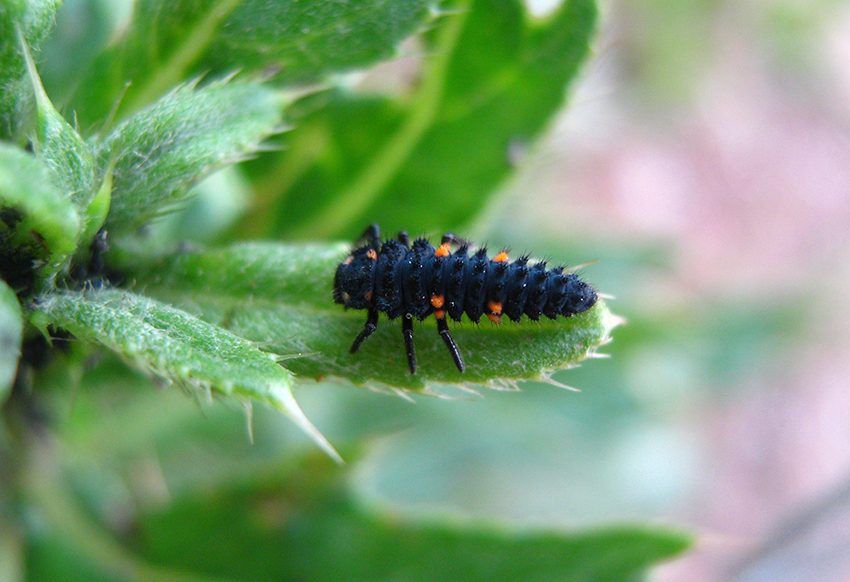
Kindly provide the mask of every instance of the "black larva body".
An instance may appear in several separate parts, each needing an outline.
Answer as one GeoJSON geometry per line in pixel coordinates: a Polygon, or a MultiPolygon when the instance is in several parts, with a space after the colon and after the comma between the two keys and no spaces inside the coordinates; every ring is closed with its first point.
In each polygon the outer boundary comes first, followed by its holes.
{"type": "Polygon", "coordinates": [[[507,252],[501,252],[491,259],[484,248],[470,254],[468,244],[446,234],[437,249],[425,239],[416,239],[411,245],[406,233],[399,233],[398,238],[381,242],[377,225],[371,225],[362,238],[368,243],[355,249],[337,268],[334,284],[334,300],[347,308],[367,309],[369,313],[365,327],[354,341],[350,352],[357,352],[362,342],[377,328],[378,313],[385,313],[390,320],[403,316],[403,330],[410,373],[416,372],[412,324],[414,318],[422,320],[433,314],[437,320],[439,333],[448,347],[458,369],[464,371],[463,359],[448,330],[447,317],[459,322],[464,313],[475,323],[484,315],[499,324],[503,315],[518,322],[524,314],[536,322],[542,316],[552,319],[562,316],[568,317],[588,310],[597,302],[597,295],[593,287],[562,268],[547,270],[545,261],[529,266],[527,255],[508,263],[507,252]],[[451,244],[459,245],[455,252],[451,252],[451,244]]]}

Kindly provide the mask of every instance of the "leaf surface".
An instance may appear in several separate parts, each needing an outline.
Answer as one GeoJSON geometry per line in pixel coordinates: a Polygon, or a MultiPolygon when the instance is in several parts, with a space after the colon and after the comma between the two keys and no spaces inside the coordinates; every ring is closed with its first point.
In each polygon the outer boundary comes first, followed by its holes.
{"type": "Polygon", "coordinates": [[[256,399],[286,413],[320,446],[336,460],[340,457],[303,414],[292,396],[292,374],[276,362],[272,354],[260,351],[255,345],[227,331],[182,311],[140,295],[118,290],[94,290],[83,293],[63,292],[48,294],[37,303],[33,321],[43,330],[49,325],[68,330],[80,339],[91,341],[110,349],[132,366],[155,377],[179,384],[201,397],[212,392],[228,397],[240,399],[256,399]]]}
{"type": "Polygon", "coordinates": [[[4,264],[10,265],[11,272],[4,272],[7,281],[29,271],[43,267],[49,272],[56,272],[76,248],[81,222],[77,211],[70,197],[55,188],[52,175],[46,166],[37,157],[9,144],[0,143],[0,206],[3,212],[0,228],[0,251],[4,256],[4,264]]]}
{"type": "Polygon", "coordinates": [[[26,77],[26,67],[24,54],[20,42],[21,36],[32,51],[37,50],[54,25],[55,13],[62,0],[6,0],[0,4],[0,140],[20,141],[24,132],[28,130],[30,114],[29,110],[33,96],[31,87],[26,77]]]}
{"type": "Polygon", "coordinates": [[[184,86],[172,92],[117,127],[97,148],[100,170],[104,174],[111,168],[113,192],[106,227],[117,232],[137,228],[156,216],[173,210],[186,200],[189,188],[212,172],[251,154],[262,139],[281,128],[281,111],[288,99],[286,94],[256,83],[231,82],[214,84],[199,88],[184,86]]]}
{"type": "Polygon", "coordinates": [[[295,0],[181,0],[165,3],[155,0],[141,0],[136,3],[131,24],[122,37],[95,60],[72,102],[84,127],[104,117],[117,105],[118,119],[151,103],[174,87],[197,75],[219,76],[237,71],[268,76],[284,81],[314,81],[325,73],[345,70],[389,56],[400,41],[411,34],[427,15],[427,1],[421,0],[359,0],[352,2],[321,0],[302,2],[295,0]]]}
{"type": "Polygon", "coordinates": [[[571,366],[594,352],[599,345],[607,341],[615,320],[603,302],[580,316],[551,321],[492,324],[487,320],[478,325],[465,321],[452,325],[452,333],[468,366],[463,375],[457,371],[431,318],[414,327],[419,370],[415,376],[408,371],[399,322],[379,321],[378,330],[365,342],[358,354],[349,354],[350,345],[365,323],[366,311],[347,311],[332,301],[332,285],[335,269],[351,248],[347,245],[286,245],[275,243],[242,243],[218,250],[187,252],[155,262],[132,272],[132,277],[155,296],[190,310],[207,321],[222,326],[243,337],[260,342],[279,355],[292,358],[285,365],[299,376],[310,378],[337,376],[357,383],[420,390],[433,383],[509,386],[516,380],[540,378],[552,370],[571,366]]]}
{"type": "Polygon", "coordinates": [[[55,108],[46,93],[29,51],[25,51],[26,63],[35,98],[36,108],[36,124],[33,143],[34,150],[46,165],[58,190],[71,198],[80,212],[84,212],[96,194],[94,161],[91,148],[55,108]]]}

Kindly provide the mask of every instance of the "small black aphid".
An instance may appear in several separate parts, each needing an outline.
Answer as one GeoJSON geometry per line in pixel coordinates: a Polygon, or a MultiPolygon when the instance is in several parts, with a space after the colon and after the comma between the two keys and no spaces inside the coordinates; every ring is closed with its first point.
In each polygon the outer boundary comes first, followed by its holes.
{"type": "Polygon", "coordinates": [[[458,322],[464,312],[476,324],[483,314],[495,323],[500,323],[503,314],[513,321],[519,321],[523,314],[536,322],[543,315],[551,319],[561,316],[568,317],[589,310],[597,301],[596,290],[573,273],[565,273],[563,267],[547,270],[545,261],[528,266],[529,256],[524,256],[511,263],[505,250],[490,259],[484,247],[470,255],[468,243],[450,234],[443,235],[440,247],[435,248],[425,239],[410,240],[406,232],[400,232],[397,238],[381,242],[378,225],[368,227],[358,242],[364,241],[338,267],[334,282],[334,301],[348,308],[368,310],[367,322],[349,350],[356,353],[363,341],[377,329],[378,313],[384,312],[391,321],[403,315],[402,328],[410,373],[416,373],[416,359],[413,341],[413,318],[422,320],[433,314],[437,320],[438,329],[460,373],[465,369],[463,359],[448,329],[447,316],[458,322]],[[453,243],[458,249],[451,253],[453,243]]]}
{"type": "Polygon", "coordinates": [[[109,251],[108,232],[102,227],[95,235],[88,250],[88,255],[80,257],[79,261],[74,264],[71,270],[71,279],[78,285],[96,289],[100,289],[107,286],[120,284],[123,280],[123,275],[108,265],[104,260],[104,255],[109,251]]]}

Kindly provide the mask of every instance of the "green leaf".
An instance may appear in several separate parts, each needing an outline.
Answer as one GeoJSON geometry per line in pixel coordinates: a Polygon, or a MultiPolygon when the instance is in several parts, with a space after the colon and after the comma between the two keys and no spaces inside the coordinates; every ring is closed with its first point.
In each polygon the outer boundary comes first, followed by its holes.
{"type": "Polygon", "coordinates": [[[261,200],[251,226],[278,236],[305,237],[356,237],[366,224],[377,222],[389,232],[406,229],[412,232],[441,232],[467,225],[480,211],[488,196],[513,169],[517,156],[533,142],[563,105],[566,88],[587,56],[597,14],[594,0],[565,0],[553,14],[542,20],[528,16],[520,0],[476,0],[465,3],[427,36],[429,57],[424,62],[423,75],[413,99],[364,97],[340,91],[326,107],[306,113],[297,120],[286,150],[251,164],[261,200]]]}
{"type": "Polygon", "coordinates": [[[517,380],[540,378],[552,370],[567,367],[593,354],[596,348],[607,340],[616,321],[602,301],[585,314],[553,321],[474,325],[467,321],[452,326],[452,333],[468,366],[462,375],[455,367],[431,319],[415,327],[419,371],[413,376],[408,371],[399,323],[383,321],[357,354],[349,354],[350,345],[365,323],[366,311],[347,311],[332,301],[332,283],[336,267],[350,250],[348,245],[285,245],[273,243],[245,243],[218,250],[182,253],[133,270],[139,257],[121,259],[130,276],[156,297],[197,311],[204,319],[251,340],[262,342],[278,355],[290,357],[286,366],[300,376],[311,378],[334,376],[361,383],[418,390],[424,389],[428,383],[510,385],[517,380]]]}
{"type": "Polygon", "coordinates": [[[0,520],[0,579],[12,582],[24,580],[25,544],[22,536],[18,533],[16,525],[12,521],[10,512],[4,512],[5,514],[0,520]]]}
{"type": "MultiPolygon", "coordinates": [[[[644,579],[647,569],[684,551],[692,543],[688,534],[666,527],[612,526],[594,530],[560,531],[465,523],[455,519],[417,517],[367,504],[351,491],[350,480],[315,457],[299,458],[295,463],[290,456],[257,466],[236,481],[216,478],[168,499],[146,504],[144,494],[134,497],[134,535],[128,544],[106,524],[95,522],[72,494],[57,468],[41,467],[29,475],[31,500],[48,525],[31,538],[28,554],[28,580],[59,582],[82,580],[167,580],[175,582],[300,580],[305,582],[338,580],[372,582],[407,580],[486,582],[546,581],[619,582],[644,579]]],[[[92,464],[88,463],[76,483],[90,479],[105,508],[110,506],[103,479],[91,478],[92,464]]],[[[113,459],[109,466],[122,465],[122,460],[113,459]]],[[[132,472],[132,466],[122,466],[125,475],[132,472]]]]}
{"type": "Polygon", "coordinates": [[[118,102],[119,118],[152,102],[175,86],[200,73],[218,76],[236,71],[273,76],[283,81],[315,80],[322,74],[364,65],[391,54],[397,43],[411,34],[426,16],[428,3],[424,0],[359,0],[355,2],[316,0],[310,2],[253,0],[181,0],[164,4],[158,0],[141,0],[136,3],[132,22],[123,37],[96,59],[83,81],[72,103],[84,127],[106,116],[118,102]]]}
{"type": "Polygon", "coordinates": [[[20,140],[24,132],[28,129],[32,91],[26,78],[26,68],[24,56],[21,50],[18,31],[20,30],[28,46],[35,52],[49,33],[53,26],[55,13],[62,0],[6,0],[0,4],[0,139],[15,141],[20,140]]]}
{"type": "Polygon", "coordinates": [[[69,330],[77,337],[104,346],[117,354],[130,365],[153,376],[177,383],[200,396],[214,392],[226,397],[258,400],[286,413],[321,447],[336,460],[340,457],[303,414],[292,394],[292,373],[276,363],[273,355],[260,351],[254,344],[216,326],[205,322],[187,313],[142,296],[119,290],[100,290],[81,293],[63,292],[48,294],[37,302],[31,321],[44,331],[48,325],[69,330]]]}
{"type": "Polygon", "coordinates": [[[81,236],[81,241],[90,245],[97,233],[104,224],[110,208],[111,201],[113,172],[114,168],[110,165],[103,172],[101,183],[99,188],[86,207],[84,216],[85,228],[81,236]]]}
{"type": "MultiPolygon", "coordinates": [[[[46,272],[56,272],[75,249],[80,229],[80,218],[70,198],[57,191],[53,184],[51,173],[35,156],[8,144],[0,144],[0,206],[3,210],[2,222],[0,222],[0,250],[10,261],[32,268],[44,263],[46,272]]],[[[4,272],[4,278],[13,274],[4,272]]]]}
{"type": "Polygon", "coordinates": [[[96,191],[93,156],[90,148],[76,131],[54,107],[44,90],[36,67],[29,52],[25,47],[24,52],[28,72],[35,96],[37,121],[33,143],[35,151],[44,162],[53,177],[53,181],[58,190],[71,198],[79,210],[84,211],[95,196],[96,191]]]}
{"type": "Polygon", "coordinates": [[[282,109],[289,99],[288,94],[270,89],[257,83],[231,83],[214,84],[198,89],[189,85],[177,89],[117,127],[97,148],[99,162],[103,173],[112,165],[112,200],[106,223],[109,229],[119,231],[139,227],[152,218],[174,209],[186,199],[188,189],[211,172],[237,161],[252,153],[260,141],[272,133],[280,130],[282,109]]]}
{"type": "Polygon", "coordinates": [[[600,530],[564,532],[463,525],[454,520],[424,519],[367,507],[332,476],[317,479],[316,462],[312,467],[301,465],[288,479],[231,490],[197,493],[175,501],[166,511],[149,512],[139,517],[140,551],[150,562],[203,575],[248,580],[344,580],[377,582],[397,580],[523,582],[562,580],[596,582],[636,580],[651,566],[682,552],[692,543],[686,534],[666,528],[611,526],[600,530]]]}
{"type": "Polygon", "coordinates": [[[21,347],[23,323],[20,305],[14,291],[4,282],[0,279],[0,406],[6,400],[15,379],[21,347]]]}

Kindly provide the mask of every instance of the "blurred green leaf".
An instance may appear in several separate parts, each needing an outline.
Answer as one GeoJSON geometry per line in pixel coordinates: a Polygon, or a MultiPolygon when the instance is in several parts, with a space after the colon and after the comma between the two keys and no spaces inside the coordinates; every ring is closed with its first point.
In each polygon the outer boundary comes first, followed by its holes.
{"type": "Polygon", "coordinates": [[[18,362],[20,355],[23,325],[22,315],[18,298],[9,286],[0,279],[0,406],[6,400],[16,376],[18,362]]]}
{"type": "MultiPolygon", "coordinates": [[[[70,198],[57,190],[53,185],[50,172],[37,157],[9,144],[0,144],[0,206],[3,212],[0,228],[0,249],[8,261],[21,263],[14,271],[24,268],[33,269],[40,265],[33,261],[47,265],[45,270],[55,272],[75,249],[80,227],[80,218],[70,198]]],[[[4,277],[13,277],[21,273],[7,273],[4,266],[4,277]]]]}
{"type": "Polygon", "coordinates": [[[427,15],[427,2],[423,0],[360,0],[353,2],[318,0],[309,2],[252,0],[182,0],[166,3],[156,0],[141,0],[136,3],[132,22],[122,38],[98,57],[81,83],[72,103],[84,127],[105,117],[117,104],[119,118],[151,103],[172,88],[194,76],[209,74],[216,76],[237,71],[269,75],[284,81],[316,80],[320,75],[364,65],[391,54],[397,43],[411,34],[427,15]]]}
{"type": "Polygon", "coordinates": [[[56,15],[56,27],[43,44],[38,64],[42,80],[47,92],[55,103],[66,103],[71,93],[80,82],[82,73],[88,69],[97,54],[107,43],[114,32],[122,6],[131,0],[64,0],[56,15]]]}
{"type": "Polygon", "coordinates": [[[7,582],[15,582],[24,580],[24,541],[15,529],[0,519],[0,580],[7,582]]]}
{"type": "Polygon", "coordinates": [[[21,35],[31,50],[36,51],[53,27],[55,13],[62,0],[4,0],[0,5],[0,139],[18,141],[23,137],[22,133],[28,129],[29,108],[32,98],[32,91],[26,76],[26,66],[20,43],[21,35]]]}
{"type": "Polygon", "coordinates": [[[106,224],[109,229],[119,231],[137,228],[156,216],[172,210],[185,200],[189,188],[207,175],[252,153],[262,139],[281,128],[281,110],[289,99],[287,94],[256,83],[215,83],[201,88],[184,86],[168,94],[152,106],[138,113],[116,128],[96,149],[102,172],[106,172],[111,165],[113,190],[110,209],[106,224]]]}
{"type": "Polygon", "coordinates": [[[90,518],[75,497],[61,470],[57,455],[50,442],[42,441],[31,453],[26,466],[21,472],[21,479],[25,484],[22,500],[33,513],[38,516],[39,526],[30,528],[26,554],[27,580],[75,580],[90,582],[102,580],[110,582],[122,581],[133,582],[207,582],[206,578],[158,567],[138,558],[115,539],[113,535],[90,518]]]}
{"type": "MultiPolygon", "coordinates": [[[[195,312],[205,320],[228,329],[238,335],[261,343],[282,356],[293,357],[286,361],[287,368],[305,378],[336,376],[360,383],[419,390],[429,383],[509,385],[516,380],[539,378],[551,370],[567,367],[585,358],[607,339],[615,320],[601,300],[592,310],[578,316],[551,321],[474,325],[467,321],[453,326],[452,334],[463,353],[468,369],[459,374],[432,320],[423,322],[416,327],[416,347],[420,368],[415,376],[408,371],[399,324],[383,321],[357,354],[349,354],[349,348],[365,322],[365,311],[347,311],[332,301],[332,283],[336,267],[350,249],[348,245],[285,245],[274,243],[244,243],[218,250],[181,253],[128,272],[148,293],[195,312]]],[[[138,262],[138,257],[121,261],[128,269],[138,262]]]]}
{"type": "MultiPolygon", "coordinates": [[[[123,582],[131,578],[117,577],[112,569],[104,567],[102,562],[93,560],[88,554],[81,554],[78,541],[51,531],[32,537],[27,545],[26,580],[33,582],[123,582]]],[[[151,582],[158,582],[154,578],[151,582]]]]}
{"type": "Polygon", "coordinates": [[[367,223],[377,222],[389,232],[404,229],[417,233],[464,226],[481,211],[482,204],[511,170],[521,152],[532,143],[563,104],[566,88],[588,53],[597,13],[593,0],[565,0],[553,14],[542,20],[530,17],[519,0],[478,0],[458,3],[458,10],[425,37],[428,43],[422,78],[413,99],[396,100],[337,93],[327,105],[297,120],[285,151],[251,165],[261,201],[249,227],[292,237],[355,237],[367,223]]]}
{"type": "Polygon", "coordinates": [[[321,459],[310,457],[275,465],[239,484],[225,481],[210,489],[188,491],[163,507],[140,504],[132,532],[124,541],[83,514],[63,479],[42,469],[31,475],[36,505],[49,520],[28,551],[33,580],[57,582],[86,579],[108,579],[188,581],[239,580],[248,581],[289,580],[315,581],[336,580],[375,582],[386,580],[471,581],[538,581],[565,580],[595,582],[639,580],[650,567],[685,550],[692,542],[686,534],[669,528],[625,526],[586,531],[521,530],[435,518],[425,519],[369,505],[352,493],[348,478],[321,459]],[[83,556],[85,579],[69,566],[83,556]]]}
{"type": "Polygon", "coordinates": [[[43,331],[49,325],[68,330],[80,339],[91,341],[110,349],[132,366],[148,374],[182,386],[200,398],[215,392],[224,396],[241,400],[256,399],[286,413],[320,446],[335,459],[339,458],[335,451],[304,415],[292,396],[292,373],[276,363],[273,355],[261,351],[250,342],[214,325],[205,322],[183,311],[164,305],[146,297],[119,290],[94,290],[82,293],[58,292],[40,297],[31,320],[43,331]]]}
{"type": "Polygon", "coordinates": [[[586,532],[547,532],[465,525],[432,518],[425,521],[401,514],[381,511],[374,507],[365,508],[335,475],[325,476],[318,467],[299,467],[291,476],[265,484],[186,496],[166,510],[144,514],[139,525],[142,535],[138,550],[152,562],[214,576],[224,576],[247,580],[287,579],[308,581],[337,580],[360,581],[402,580],[515,582],[565,580],[603,582],[635,579],[651,565],[683,551],[691,542],[684,534],[659,528],[618,527],[586,532]]]}

